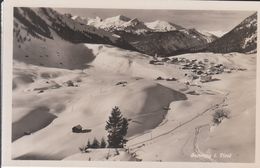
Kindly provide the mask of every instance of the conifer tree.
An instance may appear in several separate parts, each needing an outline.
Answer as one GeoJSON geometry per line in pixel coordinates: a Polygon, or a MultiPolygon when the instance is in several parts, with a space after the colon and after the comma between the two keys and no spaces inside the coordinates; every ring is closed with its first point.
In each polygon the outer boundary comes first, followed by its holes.
{"type": "Polygon", "coordinates": [[[102,138],[101,141],[100,147],[102,148],[106,148],[107,144],[104,138],[102,138]]]}
{"type": "Polygon", "coordinates": [[[87,144],[87,148],[91,148],[91,144],[89,140],[88,140],[87,144]]]}
{"type": "Polygon", "coordinates": [[[128,126],[128,122],[126,118],[123,118],[123,117],[119,108],[117,106],[112,109],[111,116],[110,116],[106,126],[105,128],[108,132],[108,147],[115,148],[122,148],[126,141],[124,138],[127,133],[128,126]]]}
{"type": "Polygon", "coordinates": [[[121,133],[124,137],[127,133],[128,127],[128,122],[126,118],[123,118],[122,125],[121,133]]]}
{"type": "MultiPolygon", "coordinates": [[[[125,137],[127,133],[128,127],[128,120],[125,118],[123,118],[122,125],[121,133],[123,137],[125,137]]],[[[123,138],[122,145],[124,145],[127,141],[125,138],[123,138]]]]}
{"type": "Polygon", "coordinates": [[[94,139],[91,146],[93,148],[99,148],[100,147],[100,143],[95,137],[94,139]]]}

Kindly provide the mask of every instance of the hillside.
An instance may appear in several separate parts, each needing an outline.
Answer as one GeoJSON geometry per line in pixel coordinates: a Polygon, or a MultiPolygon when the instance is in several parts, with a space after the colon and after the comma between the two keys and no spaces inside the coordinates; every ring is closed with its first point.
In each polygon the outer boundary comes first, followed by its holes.
{"type": "Polygon", "coordinates": [[[14,32],[13,36],[14,38],[13,43],[14,59],[27,63],[50,67],[74,69],[81,69],[87,67],[86,63],[87,63],[93,59],[93,55],[91,53],[82,43],[91,43],[112,44],[119,47],[135,50],[134,48],[118,36],[112,33],[97,29],[91,26],[81,24],[71,19],[64,15],[62,15],[49,8],[14,8],[14,32]]]}
{"type": "Polygon", "coordinates": [[[256,33],[257,27],[257,13],[254,13],[254,14],[248,17],[244,20],[242,22],[229,32],[224,35],[220,38],[208,45],[210,46],[205,50],[218,53],[239,52],[243,53],[248,52],[256,52],[257,42],[257,31],[256,33]]]}
{"type": "Polygon", "coordinates": [[[99,160],[106,160],[106,156],[110,153],[109,160],[133,160],[129,154],[135,154],[134,160],[153,161],[211,161],[210,159],[198,157],[202,154],[232,153],[232,158],[214,158],[214,160],[223,162],[252,161],[252,149],[254,145],[254,124],[255,98],[254,94],[255,82],[255,54],[248,55],[233,53],[227,55],[207,53],[177,55],[180,60],[185,59],[203,61],[208,58],[208,65],[212,61],[215,65],[222,64],[228,69],[234,69],[230,72],[213,75],[217,79],[203,84],[199,79],[193,79],[194,73],[190,70],[181,70],[183,66],[181,62],[176,64],[166,63],[162,65],[155,65],[149,64],[151,58],[137,52],[127,51],[111,46],[95,44],[85,44],[95,57],[89,64],[92,68],[81,70],[70,70],[30,65],[14,61],[13,100],[13,129],[12,158],[17,159],[49,159],[56,160],[67,159],[80,160],[84,159],[99,160]],[[127,136],[129,152],[122,151],[119,156],[115,156],[107,150],[94,150],[85,154],[80,152],[79,148],[87,144],[87,140],[106,138],[105,123],[112,109],[115,105],[119,106],[124,116],[131,119],[127,136]],[[216,109],[228,108],[231,112],[231,117],[222,121],[218,126],[213,123],[212,117],[216,109]],[[72,133],[71,128],[79,123],[84,128],[91,129],[91,133],[72,133]],[[194,136],[196,129],[205,124],[197,134],[197,141],[194,136]],[[121,81],[126,81],[125,85],[116,84],[121,81]],[[155,80],[161,75],[162,80],[155,80]],[[233,85],[239,81],[241,85],[233,85]],[[30,131],[31,135],[23,134],[30,131]],[[234,97],[240,96],[239,101],[234,97]],[[197,148],[193,147],[195,141],[197,148]],[[241,134],[246,135],[241,139],[241,134]],[[247,71],[241,71],[244,67],[247,71]],[[165,80],[173,78],[177,80],[165,80]]]}

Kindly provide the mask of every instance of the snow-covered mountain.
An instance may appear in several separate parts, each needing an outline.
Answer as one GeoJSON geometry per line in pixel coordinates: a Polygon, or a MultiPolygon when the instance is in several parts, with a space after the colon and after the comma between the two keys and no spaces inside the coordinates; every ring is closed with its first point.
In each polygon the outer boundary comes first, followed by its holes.
{"type": "MultiPolygon", "coordinates": [[[[73,16],[66,14],[61,14],[50,8],[15,8],[14,11],[14,38],[15,38],[14,42],[19,54],[21,49],[25,51],[31,47],[39,41],[48,48],[49,44],[65,44],[59,47],[68,46],[64,43],[71,45],[74,44],[83,43],[110,44],[122,48],[141,52],[150,55],[169,56],[184,53],[201,51],[206,49],[207,47],[209,51],[218,52],[229,52],[233,51],[242,52],[250,52],[256,49],[256,14],[249,17],[231,31],[223,36],[219,39],[214,35],[209,33],[200,31],[195,29],[187,29],[181,26],[169,22],[157,20],[149,23],[145,23],[135,18],[130,18],[126,16],[120,15],[104,19],[98,18],[100,17],[92,18],[77,16],[73,16]],[[21,46],[25,43],[28,44],[26,49],[21,46]]],[[[14,56],[17,60],[17,55],[14,56]]]]}
{"type": "Polygon", "coordinates": [[[141,34],[139,34],[127,33],[123,31],[119,31],[115,32],[117,34],[124,38],[124,39],[139,51],[146,54],[150,55],[167,56],[175,55],[183,53],[192,52],[194,48],[202,48],[208,45],[209,43],[210,42],[215,40],[215,36],[205,36],[204,34],[200,33],[194,29],[186,29],[182,29],[173,31],[153,31],[141,34]]]}
{"type": "Polygon", "coordinates": [[[187,31],[184,31],[188,33],[185,33],[181,31],[171,31],[169,32],[154,32],[149,34],[141,35],[137,37],[132,37],[128,38],[130,45],[131,44],[140,51],[147,54],[151,55],[166,56],[177,55],[183,53],[189,53],[191,48],[199,48],[205,45],[207,45],[207,41],[205,39],[195,35],[193,35],[187,31]]]}
{"type": "MultiPolygon", "coordinates": [[[[132,19],[128,17],[122,15],[118,15],[113,17],[107,18],[103,20],[99,17],[94,18],[89,18],[77,16],[72,16],[72,19],[76,20],[81,23],[93,26],[97,28],[105,30],[110,32],[114,32],[123,31],[128,33],[141,34],[156,32],[163,32],[178,31],[182,30],[184,32],[190,31],[194,31],[195,29],[188,30],[179,25],[169,22],[161,20],[157,20],[152,22],[146,22],[146,23],[141,21],[136,18],[132,19]]],[[[217,37],[212,34],[208,33],[204,33],[200,32],[201,35],[210,42],[214,41],[217,37]]]]}
{"type": "Polygon", "coordinates": [[[207,50],[210,51],[222,53],[235,52],[256,52],[257,42],[257,32],[256,34],[257,28],[257,13],[255,13],[248,17],[244,20],[238,25],[229,32],[224,35],[220,38],[210,44],[207,50]]]}
{"type": "Polygon", "coordinates": [[[189,52],[191,49],[198,48],[205,48],[209,42],[215,41],[217,37],[211,34],[207,34],[201,33],[194,29],[186,29],[176,24],[160,20],[157,20],[153,22],[146,23],[141,21],[136,18],[132,19],[128,17],[122,15],[118,15],[118,16],[107,18],[103,20],[98,17],[94,19],[83,17],[73,16],[72,18],[83,24],[84,24],[116,34],[121,37],[129,43],[135,48],[139,51],[146,54],[153,55],[157,54],[163,56],[175,55],[181,53],[189,52]],[[159,39],[160,43],[157,43],[159,39]]]}
{"type": "Polygon", "coordinates": [[[56,34],[65,40],[75,43],[85,42],[96,43],[100,42],[114,44],[117,40],[121,40],[116,36],[111,33],[107,32],[103,30],[99,30],[91,26],[86,25],[82,24],[56,12],[55,10],[48,8],[15,8],[14,13],[15,20],[19,21],[31,34],[35,34],[37,36],[43,36],[46,38],[53,38],[56,34]]]}
{"type": "Polygon", "coordinates": [[[216,40],[217,39],[219,38],[214,34],[208,32],[202,31],[201,31],[195,30],[202,35],[203,37],[204,35],[204,38],[208,41],[206,42],[210,43],[216,40]]]}
{"type": "Polygon", "coordinates": [[[145,23],[141,21],[136,18],[132,19],[122,15],[118,15],[118,16],[107,18],[103,20],[99,18],[93,19],[83,19],[85,18],[77,19],[82,23],[84,23],[90,26],[94,26],[95,28],[102,29],[109,32],[116,34],[121,37],[135,48],[140,52],[151,55],[157,54],[161,56],[165,56],[174,55],[181,53],[189,52],[190,49],[197,48],[203,48],[209,43],[217,39],[217,37],[211,34],[205,34],[201,33],[194,29],[186,29],[181,26],[169,22],[158,20],[153,22],[145,23]]]}
{"type": "Polygon", "coordinates": [[[76,16],[73,16],[69,15],[67,16],[74,20],[82,24],[86,24],[87,26],[88,22],[88,18],[75,15],[76,16]]]}
{"type": "MultiPolygon", "coordinates": [[[[135,18],[132,19],[122,15],[117,16],[104,19],[98,18],[100,17],[92,18],[78,16],[74,16],[67,14],[61,14],[50,8],[15,8],[14,13],[14,21],[16,26],[14,29],[14,37],[18,43],[17,51],[23,50],[26,52],[21,45],[23,40],[20,39],[26,38],[27,34],[33,39],[37,41],[41,40],[42,45],[38,45],[38,47],[43,45],[63,43],[72,43],[76,44],[81,43],[86,43],[109,44],[122,48],[137,51],[151,55],[157,54],[163,56],[175,55],[179,53],[189,52],[191,48],[203,47],[213,40],[209,40],[210,36],[203,35],[195,30],[189,30],[175,24],[163,21],[157,21],[150,23],[145,23],[135,18]]],[[[28,47],[32,47],[28,41],[24,40],[28,42],[28,47]]],[[[36,45],[33,49],[37,49],[36,45]]],[[[28,59],[21,59],[24,61],[28,59]]]]}
{"type": "Polygon", "coordinates": [[[176,31],[177,30],[184,29],[184,28],[180,26],[169,22],[159,20],[155,20],[157,21],[145,23],[146,26],[152,30],[158,32],[176,31]]]}
{"type": "Polygon", "coordinates": [[[26,8],[22,7],[20,8],[14,8],[14,41],[13,39],[14,47],[14,59],[33,64],[54,67],[70,68],[69,69],[84,67],[85,63],[89,61],[88,54],[91,58],[91,52],[79,43],[83,43],[110,44],[121,48],[135,50],[133,47],[117,35],[110,32],[87,25],[73,19],[65,15],[60,14],[54,10],[49,8],[26,8]],[[79,52],[71,52],[76,50],[79,52]],[[76,55],[72,54],[74,53],[79,53],[76,55]],[[61,56],[66,58],[62,58],[61,62],[61,56]]]}
{"type": "MultiPolygon", "coordinates": [[[[40,51],[39,46],[46,46],[47,50],[41,52],[54,53],[49,51],[52,47],[61,49],[65,51],[64,47],[71,48],[74,44],[84,43],[107,44],[130,50],[138,51],[150,55],[167,56],[190,52],[204,51],[206,47],[208,51],[219,52],[254,52],[256,49],[256,14],[247,18],[240,24],[228,33],[218,39],[215,35],[194,29],[187,29],[173,23],[158,20],[150,23],[145,23],[135,18],[131,18],[121,15],[104,19],[98,17],[92,18],[77,16],[72,16],[68,14],[61,14],[50,8],[22,8],[14,8],[14,42],[15,50],[18,54],[14,55],[14,58],[24,61],[28,60],[32,61],[34,59],[29,59],[21,58],[19,53],[27,53],[30,49],[35,50],[34,55],[40,55],[35,51],[40,51]]],[[[34,64],[47,64],[47,60],[43,63],[35,58],[34,64]]],[[[56,67],[56,63],[48,63],[56,67]]],[[[80,46],[79,44],[76,48],[80,46]]]]}
{"type": "Polygon", "coordinates": [[[105,30],[110,32],[123,31],[130,33],[139,34],[144,33],[150,31],[150,29],[149,28],[145,26],[145,24],[137,19],[138,18],[131,19],[127,17],[122,15],[117,15],[119,16],[116,16],[104,19],[104,20],[96,18],[97,19],[89,19],[87,24],[95,27],[101,29],[105,30]]]}

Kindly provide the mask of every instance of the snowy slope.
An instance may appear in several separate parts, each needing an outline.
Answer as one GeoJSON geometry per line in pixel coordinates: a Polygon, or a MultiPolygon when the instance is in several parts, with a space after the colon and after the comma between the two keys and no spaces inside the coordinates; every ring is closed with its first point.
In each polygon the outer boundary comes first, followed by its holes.
{"type": "MultiPolygon", "coordinates": [[[[13,158],[19,158],[21,159],[34,157],[41,159],[45,158],[62,159],[73,154],[79,152],[78,148],[86,144],[87,139],[106,137],[104,126],[113,106],[119,106],[124,116],[133,120],[129,126],[128,136],[139,134],[156,127],[163,119],[166,112],[163,108],[168,106],[170,102],[186,99],[186,95],[175,89],[171,89],[153,81],[153,77],[146,79],[140,79],[140,73],[145,76],[151,72],[146,70],[142,71],[142,65],[136,66],[144,61],[143,59],[149,60],[148,58],[141,55],[139,59],[135,60],[134,57],[130,58],[129,55],[134,55],[139,53],[126,52],[110,46],[106,47],[100,51],[99,46],[86,45],[99,52],[94,55],[97,57],[106,57],[107,66],[110,65],[109,61],[118,63],[102,70],[103,65],[96,58],[91,64],[93,67],[84,71],[78,70],[69,71],[69,70],[28,65],[17,62],[14,65],[15,69],[14,74],[17,79],[13,81],[15,86],[13,100],[14,104],[13,109],[13,147],[13,158]],[[83,127],[92,129],[91,133],[83,134],[75,134],[71,132],[71,128],[80,123],[83,127]],[[128,62],[132,59],[134,65],[128,70],[121,71],[120,68],[127,69],[128,65],[123,63],[128,62]],[[125,79],[128,83],[126,87],[117,86],[116,83],[125,79]],[[65,84],[70,79],[77,87],[69,87],[65,84]],[[26,130],[34,133],[28,136],[23,136],[26,130]],[[42,117],[38,118],[38,112],[42,112],[42,117]],[[30,101],[31,103],[24,107],[24,103],[30,101]],[[118,57],[123,55],[123,59],[118,61],[118,57]],[[33,79],[24,81],[24,77],[33,79]],[[135,78],[139,76],[139,81],[135,78]],[[70,144],[65,146],[61,144],[70,144]],[[52,149],[51,151],[45,149],[52,149]]],[[[146,60],[147,67],[150,67],[146,60]]]]}
{"type": "Polygon", "coordinates": [[[162,32],[173,31],[183,29],[181,26],[171,23],[165,21],[157,20],[153,22],[145,23],[146,26],[154,31],[162,32]]]}
{"type": "MultiPolygon", "coordinates": [[[[114,35],[115,34],[102,30],[94,28],[96,27],[86,25],[76,21],[65,15],[60,14],[54,10],[49,8],[14,8],[14,17],[18,22],[15,23],[15,27],[17,24],[21,24],[24,30],[28,32],[27,34],[29,34],[37,38],[41,39],[46,38],[54,40],[57,38],[73,43],[87,43],[85,42],[91,43],[112,44],[120,47],[134,49],[122,39],[118,36],[114,35]]],[[[16,32],[17,36],[20,32],[16,32]]]]}
{"type": "Polygon", "coordinates": [[[255,81],[255,55],[233,54],[219,54],[207,53],[178,55],[177,58],[196,59],[202,61],[207,58],[209,64],[222,64],[231,68],[236,66],[247,69],[247,71],[239,71],[229,74],[219,74],[214,77],[221,80],[202,84],[190,79],[190,71],[181,70],[179,65],[172,64],[156,65],[149,64],[151,58],[140,53],[123,50],[109,45],[85,44],[84,46],[90,50],[95,57],[92,61],[88,63],[91,67],[83,70],[70,70],[30,65],[14,61],[13,100],[13,132],[12,157],[16,159],[53,159],[92,160],[106,160],[107,150],[94,150],[89,153],[80,153],[79,148],[87,144],[88,140],[92,141],[95,136],[99,141],[102,137],[106,138],[105,123],[112,109],[115,105],[119,106],[124,116],[131,120],[129,126],[127,147],[129,153],[122,151],[120,155],[114,155],[111,150],[109,160],[132,160],[130,154],[135,154],[135,159],[146,161],[213,161],[206,158],[195,157],[199,154],[208,154],[224,152],[233,154],[232,159],[215,158],[216,160],[225,162],[234,161],[251,161],[253,157],[252,152],[254,145],[254,118],[255,110],[254,95],[255,81]],[[218,126],[212,124],[212,115],[215,109],[224,107],[230,109],[232,117],[225,120],[218,126]],[[71,128],[79,123],[85,128],[92,129],[90,133],[75,134],[71,132],[71,128]],[[159,76],[166,78],[175,77],[178,81],[154,80],[159,76]],[[121,81],[127,81],[126,86],[115,84],[121,81]],[[199,131],[195,139],[196,128],[200,128],[201,125],[205,125],[199,131]],[[246,81],[237,86],[233,85],[238,81],[246,81]],[[75,86],[68,86],[67,81],[72,81],[75,86]],[[189,91],[195,91],[197,95],[188,94],[189,91]],[[31,131],[32,135],[23,135],[27,131],[31,131]],[[185,85],[188,80],[192,85],[185,85]],[[199,153],[195,153],[195,149],[199,149],[199,153]],[[242,140],[241,134],[246,135],[242,140]],[[239,101],[233,97],[240,97],[239,101]],[[197,148],[193,148],[196,141],[197,148]],[[245,93],[241,94],[242,89],[245,93]]]}
{"type": "Polygon", "coordinates": [[[83,24],[87,25],[88,23],[88,18],[83,17],[75,15],[76,16],[67,16],[69,17],[73,20],[74,20],[82,24],[83,24]]]}
{"type": "Polygon", "coordinates": [[[118,150],[119,154],[117,154],[115,149],[100,149],[92,150],[90,148],[89,153],[78,153],[74,155],[65,158],[62,160],[71,160],[71,161],[76,160],[87,161],[85,160],[92,161],[136,161],[136,159],[124,150],[120,149],[118,150]]]}
{"type": "Polygon", "coordinates": [[[76,21],[64,15],[62,15],[51,9],[47,8],[14,8],[14,38],[13,42],[14,46],[14,59],[27,63],[44,66],[62,68],[75,69],[80,69],[87,67],[86,63],[91,61],[93,57],[92,53],[82,44],[77,44],[82,42],[112,44],[124,48],[134,49],[131,45],[127,44],[123,39],[116,35],[106,31],[97,29],[92,26],[89,26],[76,21]]]}
{"type": "Polygon", "coordinates": [[[43,36],[37,33],[33,34],[28,32],[25,26],[19,20],[15,19],[14,21],[15,25],[14,29],[13,52],[13,56],[14,60],[18,60],[22,62],[37,65],[49,67],[63,68],[68,69],[81,69],[87,67],[86,63],[90,62],[94,57],[90,50],[85,47],[84,45],[80,44],[74,44],[64,40],[59,37],[54,31],[50,31],[51,35],[53,39],[43,36]]]}
{"type": "Polygon", "coordinates": [[[131,19],[127,17],[122,15],[118,15],[113,17],[107,18],[103,20],[97,19],[92,19],[88,21],[88,25],[91,25],[97,28],[99,28],[110,32],[123,31],[130,33],[138,34],[148,32],[149,30],[150,29],[146,27],[143,22],[139,21],[137,18],[131,19]]]}
{"type": "Polygon", "coordinates": [[[200,31],[196,30],[201,34],[202,34],[207,41],[209,43],[210,43],[216,40],[217,39],[219,38],[215,35],[211,33],[203,31],[200,31]]]}

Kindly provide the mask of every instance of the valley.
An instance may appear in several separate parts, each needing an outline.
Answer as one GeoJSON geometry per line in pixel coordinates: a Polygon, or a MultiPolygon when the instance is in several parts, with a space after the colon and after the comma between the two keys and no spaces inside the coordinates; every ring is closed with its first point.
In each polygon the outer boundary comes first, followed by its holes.
{"type": "Polygon", "coordinates": [[[240,41],[233,41],[234,32],[237,28],[223,36],[227,43],[233,46],[224,52],[216,52],[216,48],[221,48],[223,39],[211,35],[207,36],[194,29],[186,29],[175,24],[156,21],[148,24],[135,19],[119,16],[101,21],[98,17],[90,22],[78,17],[62,15],[51,9],[29,8],[16,8],[13,49],[14,53],[13,59],[12,159],[19,160],[74,160],[97,161],[150,161],[167,162],[171,161],[190,162],[254,162],[255,136],[256,90],[256,38],[255,34],[256,18],[255,14],[246,19],[241,25],[248,25],[238,29],[242,32],[251,32],[239,37],[240,41]],[[105,129],[107,119],[115,106],[119,107],[123,115],[127,118],[129,123],[126,137],[127,141],[124,147],[117,150],[113,148],[89,149],[85,153],[79,149],[87,145],[88,140],[107,138],[107,133],[105,129]],[[81,38],[71,38],[64,33],[61,28],[71,32],[77,32],[81,38]],[[71,129],[78,125],[89,131],[82,133],[75,133],[71,129]],[[240,40],[244,42],[244,50],[240,50],[241,46],[240,40]]]}

